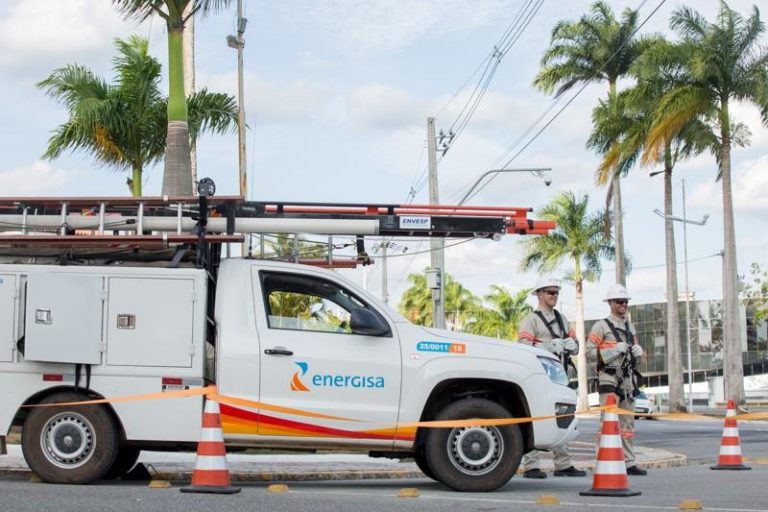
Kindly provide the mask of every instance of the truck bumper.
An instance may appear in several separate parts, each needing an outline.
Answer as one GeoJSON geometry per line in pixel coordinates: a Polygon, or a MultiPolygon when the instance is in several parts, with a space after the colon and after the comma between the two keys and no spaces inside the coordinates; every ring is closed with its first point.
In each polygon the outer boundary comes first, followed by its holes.
{"type": "MultiPolygon", "coordinates": [[[[552,383],[545,375],[538,375],[531,378],[528,383],[539,397],[546,397],[546,399],[537,400],[537,408],[531,411],[532,416],[542,416],[565,415],[575,412],[577,400],[576,392],[568,387],[552,383]]],[[[578,419],[574,416],[565,416],[558,418],[551,418],[533,422],[534,444],[537,449],[549,449],[569,442],[578,436],[578,419]]]]}

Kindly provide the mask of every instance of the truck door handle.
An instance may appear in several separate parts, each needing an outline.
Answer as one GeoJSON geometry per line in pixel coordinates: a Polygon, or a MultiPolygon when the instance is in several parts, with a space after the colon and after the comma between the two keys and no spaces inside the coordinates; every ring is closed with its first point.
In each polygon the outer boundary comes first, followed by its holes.
{"type": "Polygon", "coordinates": [[[293,355],[293,351],[285,349],[285,348],[280,347],[278,348],[266,349],[265,348],[264,353],[268,355],[284,355],[289,356],[293,355]]]}

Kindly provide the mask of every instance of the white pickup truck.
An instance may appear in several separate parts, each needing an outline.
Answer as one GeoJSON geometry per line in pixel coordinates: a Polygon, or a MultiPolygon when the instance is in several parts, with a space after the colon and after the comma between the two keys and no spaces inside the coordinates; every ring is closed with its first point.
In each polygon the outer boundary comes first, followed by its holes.
{"type": "Polygon", "coordinates": [[[49,483],[83,483],[124,473],[134,465],[141,450],[191,449],[199,439],[202,396],[100,405],[27,408],[23,405],[151,393],[216,384],[220,393],[262,403],[263,407],[222,406],[223,430],[227,446],[303,449],[359,449],[381,457],[413,457],[425,474],[458,491],[491,491],[505,484],[517,471],[522,454],[534,447],[548,449],[576,436],[577,422],[572,416],[500,427],[412,428],[397,426],[409,422],[458,419],[551,416],[575,411],[576,398],[561,363],[549,353],[517,343],[416,326],[336,272],[292,263],[235,258],[222,260],[214,290],[204,269],[117,265],[99,266],[65,266],[30,264],[0,264],[0,403],[0,433],[7,434],[11,426],[21,426],[23,454],[32,470],[49,483]]]}

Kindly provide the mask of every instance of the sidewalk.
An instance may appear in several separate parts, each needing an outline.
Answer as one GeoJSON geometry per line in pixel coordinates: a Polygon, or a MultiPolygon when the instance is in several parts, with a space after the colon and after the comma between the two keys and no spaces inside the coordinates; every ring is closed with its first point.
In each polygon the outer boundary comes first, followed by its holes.
{"type": "MultiPolygon", "coordinates": [[[[267,482],[341,480],[425,478],[414,462],[369,457],[364,454],[340,453],[318,454],[247,454],[234,453],[226,455],[232,481],[267,482]]],[[[195,462],[196,453],[159,452],[143,452],[139,460],[146,465],[150,473],[171,481],[190,481],[195,462]]],[[[662,450],[636,447],[637,463],[644,468],[660,468],[681,466],[687,463],[687,456],[662,450]]],[[[8,455],[0,455],[0,476],[11,476],[28,477],[31,473],[23,458],[20,445],[8,445],[8,455]]],[[[569,445],[576,468],[589,469],[594,468],[595,444],[582,442],[573,442],[569,445]]],[[[543,451],[540,458],[542,470],[549,473],[553,472],[552,455],[543,451]]]]}

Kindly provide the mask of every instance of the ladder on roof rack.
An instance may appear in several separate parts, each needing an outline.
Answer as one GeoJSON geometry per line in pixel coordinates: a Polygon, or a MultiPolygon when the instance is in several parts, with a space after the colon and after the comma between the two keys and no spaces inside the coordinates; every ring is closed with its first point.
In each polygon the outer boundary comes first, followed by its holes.
{"type": "Polygon", "coordinates": [[[528,219],[531,208],[519,207],[378,204],[246,201],[241,196],[164,196],[160,197],[22,197],[0,198],[0,247],[12,248],[19,252],[33,248],[64,249],[100,249],[114,251],[179,248],[243,242],[246,234],[289,234],[350,235],[358,237],[358,262],[369,262],[362,243],[362,236],[485,238],[497,239],[506,234],[531,235],[546,234],[556,226],[553,222],[528,219]]]}

